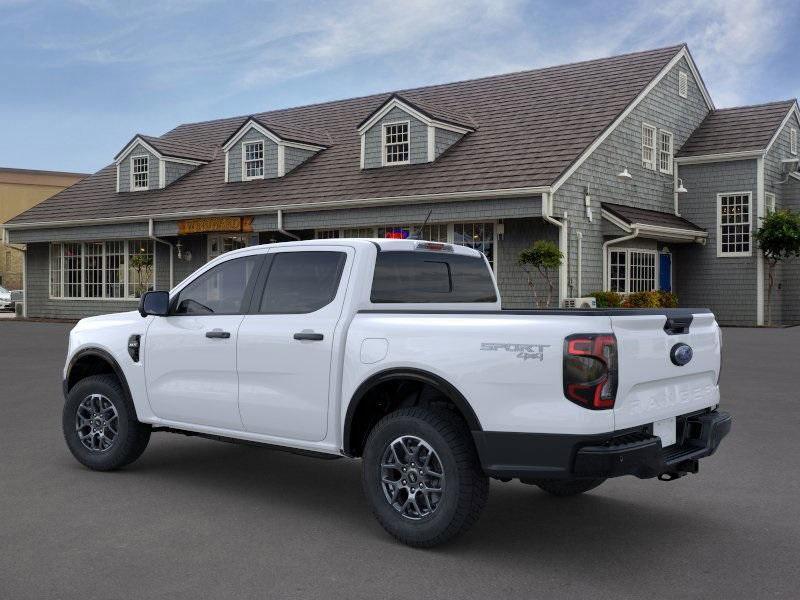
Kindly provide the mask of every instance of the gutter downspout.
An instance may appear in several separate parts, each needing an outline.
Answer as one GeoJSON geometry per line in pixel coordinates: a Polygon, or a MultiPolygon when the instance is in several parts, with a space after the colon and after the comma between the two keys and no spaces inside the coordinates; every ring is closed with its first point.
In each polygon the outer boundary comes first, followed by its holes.
{"type": "Polygon", "coordinates": [[[626,236],[612,239],[603,243],[602,251],[603,281],[602,285],[604,290],[608,291],[609,286],[608,275],[608,254],[607,250],[609,246],[624,242],[635,238],[639,236],[639,228],[633,228],[632,233],[626,236]]]}
{"type": "Polygon", "coordinates": [[[583,234],[580,230],[576,233],[577,239],[577,290],[576,297],[582,297],[582,250],[583,234]]]}
{"type": "Polygon", "coordinates": [[[283,213],[282,209],[278,209],[277,214],[277,231],[282,234],[288,237],[299,241],[301,238],[298,236],[287,231],[283,229],[283,213]]]}
{"type": "Polygon", "coordinates": [[[679,193],[677,192],[679,176],[678,175],[679,164],[675,160],[673,163],[673,189],[674,211],[675,216],[681,216],[679,208],[679,193]]]}
{"type": "MultiPolygon", "coordinates": [[[[148,238],[166,245],[169,247],[169,285],[170,291],[174,286],[174,245],[166,240],[159,238],[154,235],[154,222],[151,217],[148,221],[148,238]]],[[[154,255],[154,263],[156,259],[154,255]]]]}
{"type": "Polygon", "coordinates": [[[559,228],[559,249],[563,255],[562,265],[559,270],[559,281],[558,306],[560,307],[567,294],[568,262],[568,244],[566,220],[568,212],[564,212],[564,222],[560,221],[552,217],[552,193],[542,193],[542,217],[545,221],[554,225],[559,228]]]}

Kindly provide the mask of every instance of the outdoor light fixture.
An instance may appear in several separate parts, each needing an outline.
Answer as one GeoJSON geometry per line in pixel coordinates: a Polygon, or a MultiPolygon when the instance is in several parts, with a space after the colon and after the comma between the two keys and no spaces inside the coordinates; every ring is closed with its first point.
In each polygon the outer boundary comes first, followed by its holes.
{"type": "Polygon", "coordinates": [[[687,193],[688,191],[684,186],[683,182],[681,178],[679,178],[678,181],[678,186],[675,191],[675,192],[680,194],[683,193],[687,193]]]}
{"type": "Polygon", "coordinates": [[[626,181],[631,181],[633,178],[626,167],[624,167],[622,172],[621,172],[617,174],[617,178],[621,181],[625,182],[626,181]]]}
{"type": "Polygon", "coordinates": [[[180,240],[175,245],[178,260],[185,260],[186,262],[190,262],[192,258],[192,255],[190,250],[183,251],[183,246],[180,240]]]}

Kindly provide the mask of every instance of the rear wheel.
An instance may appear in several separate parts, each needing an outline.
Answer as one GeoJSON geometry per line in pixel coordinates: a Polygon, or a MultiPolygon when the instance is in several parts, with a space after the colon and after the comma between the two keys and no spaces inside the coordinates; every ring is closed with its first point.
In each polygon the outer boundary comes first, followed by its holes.
{"type": "Polygon", "coordinates": [[[365,494],[376,517],[386,531],[402,542],[415,547],[432,547],[463,533],[477,521],[488,499],[489,481],[481,469],[468,429],[459,416],[445,409],[440,410],[416,407],[397,410],[380,420],[368,436],[364,453],[362,480],[365,494]]]}
{"type": "Polygon", "coordinates": [[[595,479],[578,479],[556,480],[537,480],[532,482],[544,491],[556,496],[563,497],[577,495],[591,490],[602,484],[606,480],[603,478],[597,478],[595,479]]]}
{"type": "Polygon", "coordinates": [[[151,430],[150,426],[139,422],[136,417],[135,410],[116,377],[109,375],[95,375],[79,381],[69,392],[62,415],[62,428],[67,445],[75,458],[84,465],[94,470],[113,470],[132,463],[143,453],[149,441],[151,430]]]}

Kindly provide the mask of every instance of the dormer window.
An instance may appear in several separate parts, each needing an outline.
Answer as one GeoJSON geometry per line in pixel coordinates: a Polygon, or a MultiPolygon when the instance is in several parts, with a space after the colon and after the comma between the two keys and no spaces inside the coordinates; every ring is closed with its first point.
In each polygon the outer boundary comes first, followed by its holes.
{"type": "Polygon", "coordinates": [[[264,144],[261,140],[256,142],[245,142],[243,145],[243,179],[246,180],[264,178],[264,144]]]}
{"type": "Polygon", "coordinates": [[[149,156],[135,156],[131,158],[131,189],[135,191],[148,190],[149,188],[149,156]]]}
{"type": "Polygon", "coordinates": [[[384,150],[384,165],[394,165],[409,164],[410,149],[409,138],[409,121],[384,124],[383,128],[384,150]]]}

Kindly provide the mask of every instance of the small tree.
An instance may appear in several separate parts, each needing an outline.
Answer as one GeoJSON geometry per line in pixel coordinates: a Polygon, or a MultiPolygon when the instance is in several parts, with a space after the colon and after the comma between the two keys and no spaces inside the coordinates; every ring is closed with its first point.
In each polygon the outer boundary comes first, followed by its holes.
{"type": "Polygon", "coordinates": [[[549,306],[553,294],[554,286],[551,276],[553,270],[557,269],[562,265],[563,255],[555,243],[548,240],[538,240],[531,246],[521,252],[518,257],[518,263],[525,272],[536,304],[540,309],[549,306]],[[546,283],[548,292],[546,298],[540,299],[536,289],[535,280],[537,274],[546,283]]]}
{"type": "Polygon", "coordinates": [[[772,326],[771,313],[771,303],[774,281],[774,275],[775,269],[779,263],[791,258],[800,256],[800,215],[788,210],[769,213],[762,221],[761,225],[754,236],[763,254],[768,266],[767,324],[772,326]]]}
{"type": "Polygon", "coordinates": [[[153,261],[150,255],[142,253],[136,253],[131,256],[130,265],[136,275],[134,283],[136,297],[141,297],[148,288],[151,277],[153,265],[153,261]]]}

